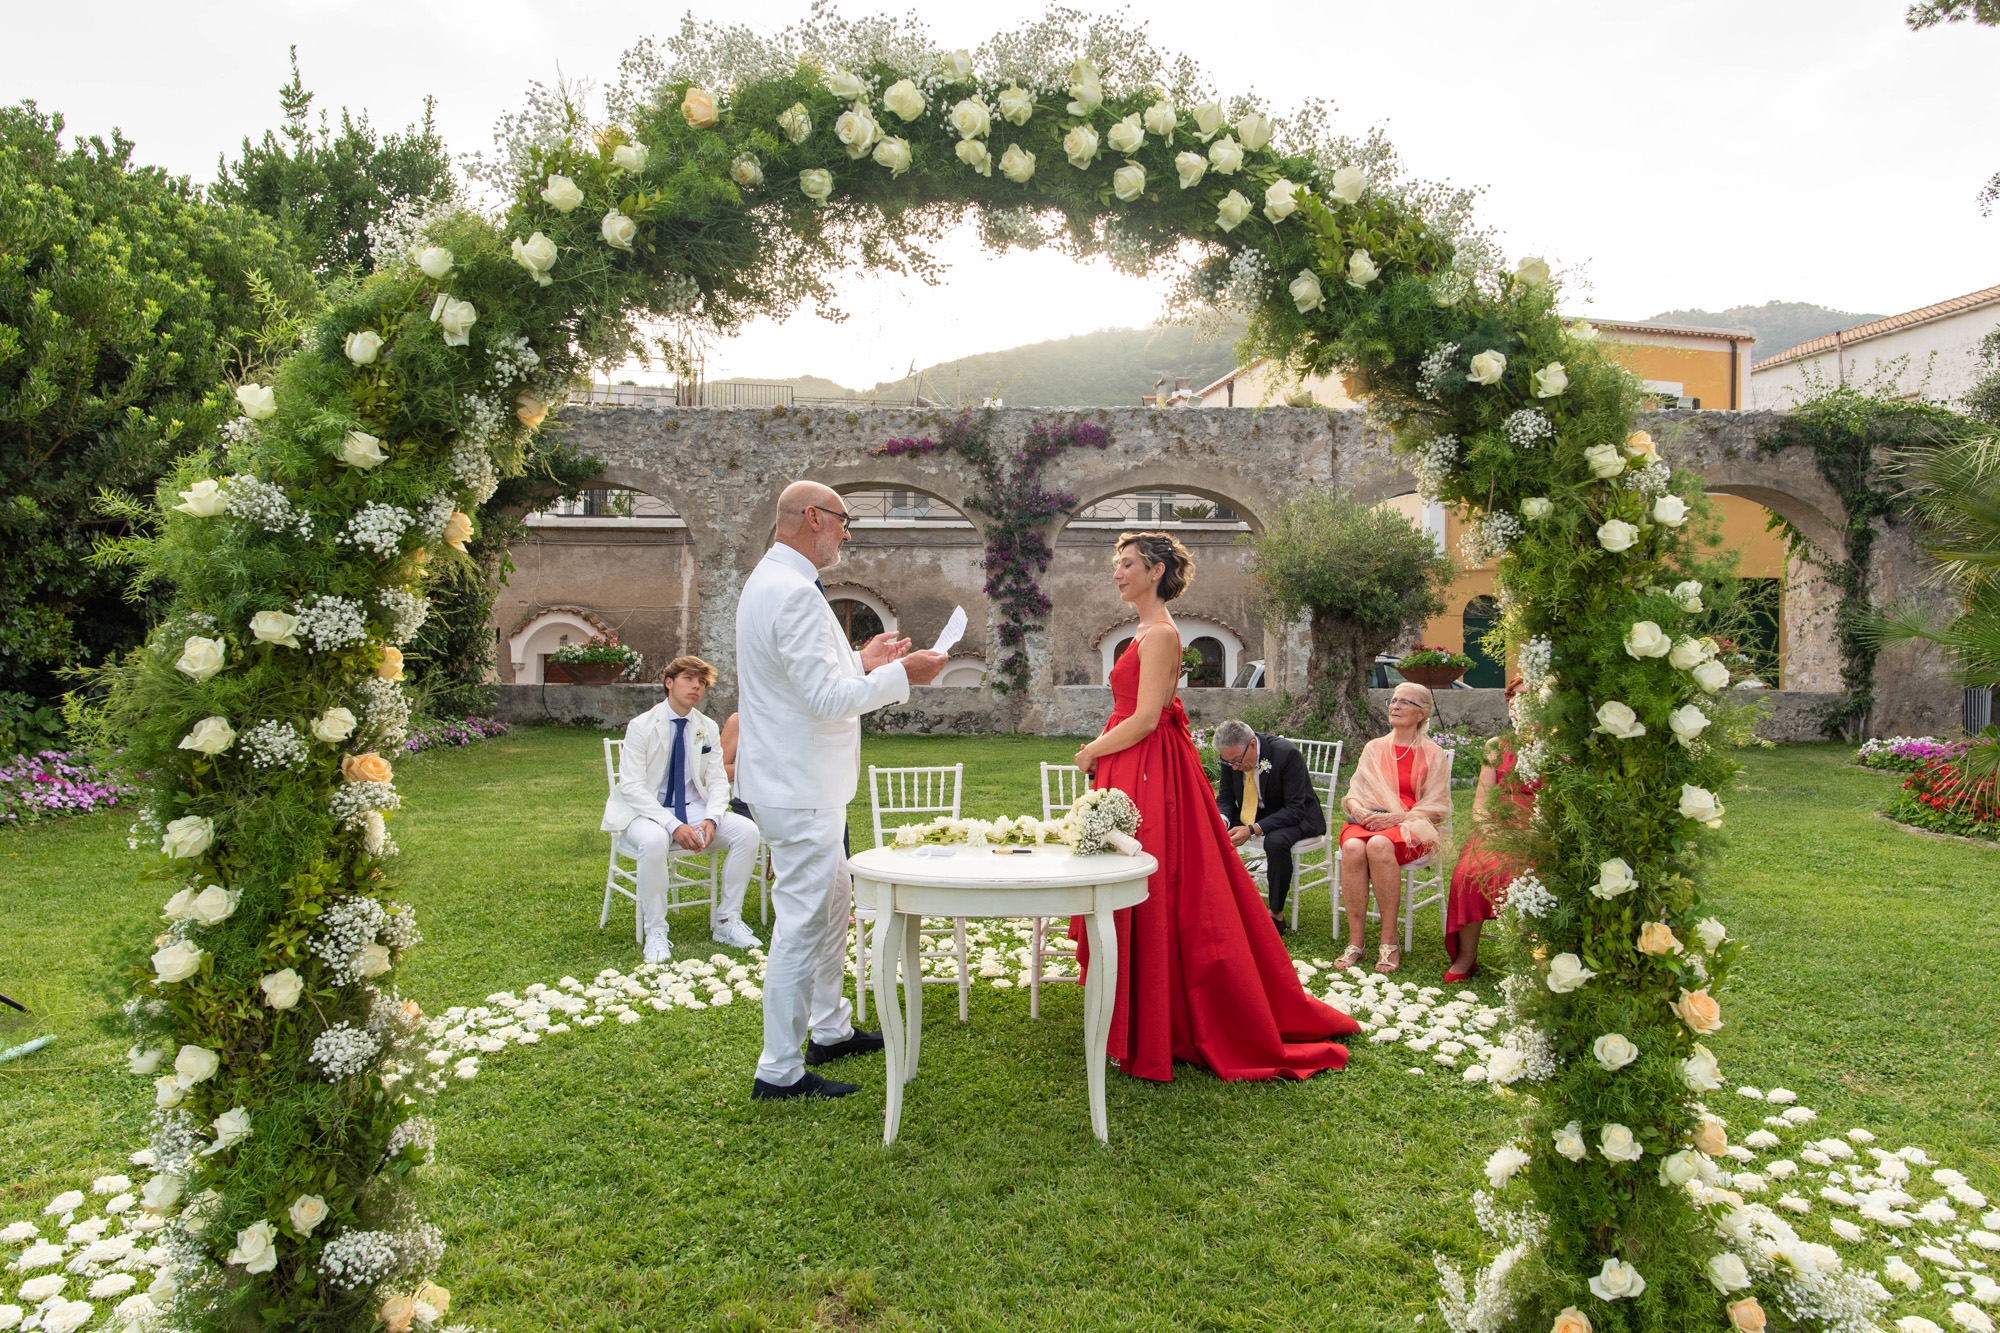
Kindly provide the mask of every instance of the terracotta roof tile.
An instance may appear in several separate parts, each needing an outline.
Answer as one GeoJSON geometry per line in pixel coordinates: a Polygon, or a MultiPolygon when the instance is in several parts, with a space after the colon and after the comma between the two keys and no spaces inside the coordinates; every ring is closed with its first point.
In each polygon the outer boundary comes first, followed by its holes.
{"type": "Polygon", "coordinates": [[[1802,359],[1913,326],[1961,313],[2000,301],[2000,285],[1973,292],[1942,302],[1842,330],[1807,341],[1757,362],[1753,368],[1757,370],[1802,359]]]}

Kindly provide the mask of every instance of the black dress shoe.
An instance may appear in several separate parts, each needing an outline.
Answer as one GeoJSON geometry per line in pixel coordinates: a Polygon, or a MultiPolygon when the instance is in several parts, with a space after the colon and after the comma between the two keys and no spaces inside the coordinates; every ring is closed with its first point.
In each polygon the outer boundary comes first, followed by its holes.
{"type": "Polygon", "coordinates": [[[753,1080],[752,1100],[781,1100],[801,1097],[840,1098],[860,1091],[859,1085],[829,1080],[808,1071],[797,1081],[789,1085],[775,1085],[760,1079],[753,1080]]]}
{"type": "Polygon", "coordinates": [[[1273,923],[1278,933],[1282,936],[1289,933],[1289,927],[1283,916],[1277,913],[1272,913],[1272,919],[1273,923]]]}
{"type": "Polygon", "coordinates": [[[815,1066],[852,1055],[863,1054],[883,1050],[885,1042],[879,1031],[871,1032],[856,1028],[849,1037],[839,1042],[825,1045],[809,1040],[804,1058],[807,1066],[815,1066]]]}

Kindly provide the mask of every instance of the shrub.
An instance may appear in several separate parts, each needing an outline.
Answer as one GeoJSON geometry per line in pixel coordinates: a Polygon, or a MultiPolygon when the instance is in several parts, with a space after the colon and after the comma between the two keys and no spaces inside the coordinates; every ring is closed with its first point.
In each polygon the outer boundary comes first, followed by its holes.
{"type": "Polygon", "coordinates": [[[1935,832],[2000,840],[2000,805],[1993,776],[1970,781],[1961,765],[1946,759],[1932,759],[1907,777],[1886,812],[1897,821],[1935,832]]]}
{"type": "Polygon", "coordinates": [[[1856,762],[1865,767],[1888,771],[1914,773],[1935,760],[1954,760],[1962,757],[1969,747],[1966,742],[1947,742],[1935,737],[1894,737],[1872,739],[1863,743],[1856,753],[1856,762]]]}
{"type": "Polygon", "coordinates": [[[10,762],[0,765],[0,824],[11,826],[113,807],[138,789],[123,782],[119,774],[102,768],[84,753],[45,750],[33,756],[18,755],[10,762]]]}

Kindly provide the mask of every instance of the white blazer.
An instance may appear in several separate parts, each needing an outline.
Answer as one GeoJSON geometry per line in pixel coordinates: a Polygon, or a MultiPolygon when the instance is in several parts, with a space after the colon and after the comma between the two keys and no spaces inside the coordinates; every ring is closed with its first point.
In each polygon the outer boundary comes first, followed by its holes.
{"type": "MultiPolygon", "coordinates": [[[[600,830],[621,833],[636,819],[650,819],[671,832],[681,822],[657,798],[669,770],[676,715],[666,700],[631,720],[626,729],[617,782],[608,797],[600,830]]],[[[686,737],[691,776],[709,817],[717,817],[729,807],[730,791],[717,724],[696,709],[689,710],[686,737]]]]}
{"type": "Polygon", "coordinates": [[[739,599],[736,621],[739,725],[737,793],[750,804],[797,809],[844,808],[856,795],[860,754],[860,714],[909,699],[909,679],[900,661],[866,673],[819,586],[812,562],[790,547],[774,544],[752,572],[739,599]]]}

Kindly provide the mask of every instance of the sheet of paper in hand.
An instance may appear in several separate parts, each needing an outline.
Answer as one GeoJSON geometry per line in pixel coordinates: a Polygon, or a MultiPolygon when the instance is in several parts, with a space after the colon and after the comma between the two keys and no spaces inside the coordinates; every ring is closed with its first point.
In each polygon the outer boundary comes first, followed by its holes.
{"type": "Polygon", "coordinates": [[[962,606],[957,606],[954,610],[932,647],[931,651],[946,653],[960,641],[967,626],[968,618],[962,606]]]}

